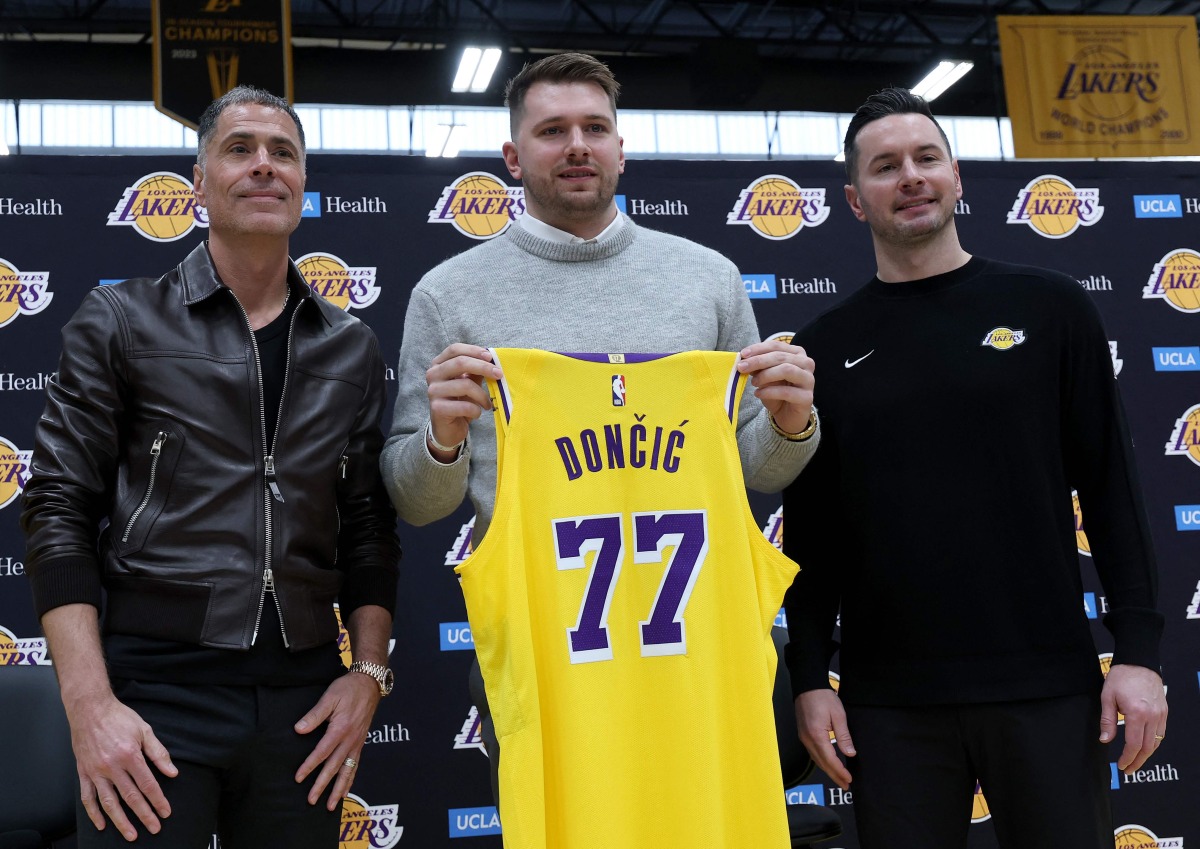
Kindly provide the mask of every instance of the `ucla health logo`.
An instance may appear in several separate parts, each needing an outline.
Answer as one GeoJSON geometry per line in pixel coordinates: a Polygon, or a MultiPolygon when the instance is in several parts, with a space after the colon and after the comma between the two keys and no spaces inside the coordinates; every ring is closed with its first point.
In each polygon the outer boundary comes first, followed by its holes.
{"type": "Polygon", "coordinates": [[[1007,224],[1026,224],[1039,234],[1047,238],[1059,239],[1069,237],[1081,226],[1091,226],[1101,219],[1105,208],[1100,205],[1099,188],[1076,188],[1066,179],[1053,175],[1043,175],[1034,179],[1020,192],[1007,216],[1007,224]]]}
{"type": "Polygon", "coordinates": [[[31,271],[21,272],[14,264],[0,257],[0,328],[8,325],[21,315],[34,315],[45,309],[53,299],[53,294],[49,290],[49,273],[45,271],[31,271]]]}
{"type": "Polygon", "coordinates": [[[376,267],[352,267],[342,259],[330,253],[317,252],[307,254],[296,260],[296,266],[307,283],[314,292],[341,309],[348,312],[351,308],[362,309],[370,306],[376,301],[380,293],[376,282],[376,267]]]}
{"type": "Polygon", "coordinates": [[[1108,344],[1110,352],[1110,356],[1113,364],[1114,372],[1114,376],[1119,376],[1120,373],[1123,366],[1123,360],[1118,355],[1118,342],[1109,340],[1108,344]]]}
{"type": "Polygon", "coordinates": [[[1200,531],[1200,505],[1175,505],[1175,517],[1178,531],[1200,531]]]}
{"type": "Polygon", "coordinates": [[[1165,447],[1165,454],[1186,456],[1196,464],[1200,466],[1200,403],[1188,409],[1176,422],[1170,438],[1165,447]]]}
{"type": "Polygon", "coordinates": [[[18,498],[29,479],[32,454],[31,450],[22,451],[4,437],[0,436],[0,509],[7,506],[18,498]]]}
{"type": "Polygon", "coordinates": [[[524,187],[512,187],[488,172],[468,172],[445,187],[436,205],[428,214],[428,223],[452,224],[457,231],[473,239],[486,240],[502,234],[525,210],[524,187]]]}
{"type": "Polygon", "coordinates": [[[14,633],[3,626],[0,626],[0,667],[20,665],[51,665],[44,638],[18,638],[14,633]]]}
{"type": "Polygon", "coordinates": [[[1135,218],[1183,218],[1181,195],[1133,195],[1135,218]]]}
{"type": "Polygon", "coordinates": [[[502,834],[500,820],[495,806],[487,807],[451,809],[447,812],[449,816],[449,837],[458,838],[502,834]]]}
{"type": "Polygon", "coordinates": [[[806,226],[815,227],[823,223],[829,215],[829,209],[825,204],[825,188],[803,188],[787,177],[776,174],[769,174],[758,178],[742,191],[732,210],[727,215],[727,225],[747,225],[762,237],[773,240],[783,240],[793,237],[806,226]]]}
{"type": "Polygon", "coordinates": [[[748,297],[752,299],[773,299],[777,297],[777,286],[775,274],[748,274],[742,273],[742,278],[744,287],[748,297]]]}
{"type": "Polygon", "coordinates": [[[107,219],[107,226],[129,226],[145,238],[158,242],[170,242],[184,237],[196,226],[208,228],[208,212],[196,203],[191,181],[173,172],[153,172],[142,177],[126,189],[107,219]]]}
{"type": "Polygon", "coordinates": [[[1187,346],[1183,347],[1152,347],[1155,371],[1200,371],[1200,346],[1187,346]]]}
{"type": "Polygon", "coordinates": [[[470,709],[468,715],[454,741],[454,749],[476,749],[486,756],[486,748],[481,733],[481,719],[477,707],[473,705],[470,709]]]}
{"type": "Polygon", "coordinates": [[[440,635],[440,651],[474,650],[473,637],[469,622],[446,622],[439,625],[440,635]]]}
{"type": "Polygon", "coordinates": [[[1161,298],[1181,312],[1190,313],[1200,312],[1200,253],[1190,249],[1174,249],[1168,253],[1156,264],[1143,290],[1143,299],[1161,298]]]}
{"type": "Polygon", "coordinates": [[[786,804],[791,805],[825,805],[824,784],[805,784],[795,786],[785,791],[786,804]]]}
{"type": "Polygon", "coordinates": [[[1184,849],[1183,837],[1160,837],[1146,827],[1138,824],[1126,824],[1115,829],[1115,849],[1184,849]]]}
{"type": "MultiPolygon", "coordinates": [[[[348,199],[341,196],[329,196],[324,199],[324,212],[333,214],[356,213],[387,213],[386,201],[379,197],[369,197],[365,196],[355,199],[348,199]]],[[[321,217],[323,205],[321,192],[304,191],[303,198],[301,217],[321,217]]]]}
{"type": "Polygon", "coordinates": [[[1200,619],[1200,582],[1198,580],[1196,590],[1187,608],[1187,619],[1200,619]]]}
{"type": "Polygon", "coordinates": [[[343,801],[339,839],[339,849],[390,849],[400,840],[404,829],[398,822],[398,805],[372,806],[355,794],[349,793],[343,801]]]}
{"type": "Polygon", "coordinates": [[[1026,339],[1025,330],[1014,330],[1003,326],[999,326],[987,332],[981,341],[980,346],[988,346],[1001,351],[1006,350],[1022,344],[1026,339]]]}

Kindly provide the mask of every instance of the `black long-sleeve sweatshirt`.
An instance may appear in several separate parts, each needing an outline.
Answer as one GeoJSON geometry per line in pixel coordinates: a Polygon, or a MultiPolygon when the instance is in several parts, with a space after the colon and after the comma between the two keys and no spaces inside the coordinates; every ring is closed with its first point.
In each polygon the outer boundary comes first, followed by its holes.
{"type": "Polygon", "coordinates": [[[1075,280],[1056,272],[974,258],[953,272],[906,283],[873,281],[803,329],[795,339],[819,365],[816,395],[823,437],[814,459],[784,494],[784,551],[803,567],[785,602],[791,639],[788,663],[796,693],[826,686],[836,616],[841,611],[840,695],[847,703],[897,705],[999,701],[1086,692],[1099,686],[1099,664],[1084,609],[1070,490],[1077,489],[1095,564],[1110,608],[1104,622],[1116,641],[1113,661],[1158,669],[1162,616],[1156,610],[1156,570],[1151,540],[1104,328],[1095,307],[1075,280]]]}

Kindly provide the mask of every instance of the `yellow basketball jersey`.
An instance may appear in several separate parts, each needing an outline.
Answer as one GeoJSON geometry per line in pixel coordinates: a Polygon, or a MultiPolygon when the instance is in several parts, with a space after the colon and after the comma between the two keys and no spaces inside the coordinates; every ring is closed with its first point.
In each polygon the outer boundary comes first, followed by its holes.
{"type": "Polygon", "coordinates": [[[500,816],[506,849],[781,849],[790,845],[771,702],[776,656],[769,630],[797,568],[761,535],[746,499],[734,429],[744,381],[736,370],[737,353],[570,355],[518,349],[493,350],[505,377],[489,386],[496,412],[499,473],[494,519],[478,549],[459,568],[472,632],[500,745],[500,816]]]}

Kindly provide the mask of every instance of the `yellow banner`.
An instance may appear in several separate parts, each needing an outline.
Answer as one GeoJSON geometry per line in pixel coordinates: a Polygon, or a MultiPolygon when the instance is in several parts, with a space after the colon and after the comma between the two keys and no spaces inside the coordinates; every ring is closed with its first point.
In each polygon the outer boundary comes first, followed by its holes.
{"type": "Polygon", "coordinates": [[[997,16],[1008,113],[1011,119],[1016,157],[1035,158],[1075,158],[1200,155],[1200,55],[1195,18],[1181,16],[997,16]]]}

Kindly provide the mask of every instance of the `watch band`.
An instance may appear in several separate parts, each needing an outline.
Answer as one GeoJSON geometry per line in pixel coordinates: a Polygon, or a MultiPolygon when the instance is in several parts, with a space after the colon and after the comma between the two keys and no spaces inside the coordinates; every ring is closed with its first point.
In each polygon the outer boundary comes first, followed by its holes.
{"type": "Polygon", "coordinates": [[[782,429],[776,422],[773,416],[768,415],[769,422],[773,430],[780,436],[789,441],[796,442],[806,441],[815,433],[818,426],[819,420],[815,405],[811,408],[808,423],[804,430],[798,433],[790,433],[782,429]]]}
{"type": "Polygon", "coordinates": [[[391,692],[394,680],[392,670],[385,666],[368,661],[353,661],[347,670],[350,672],[358,672],[368,675],[376,681],[379,687],[381,696],[386,696],[391,692]]]}

